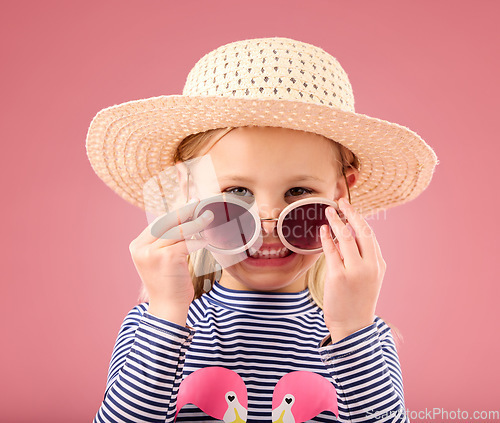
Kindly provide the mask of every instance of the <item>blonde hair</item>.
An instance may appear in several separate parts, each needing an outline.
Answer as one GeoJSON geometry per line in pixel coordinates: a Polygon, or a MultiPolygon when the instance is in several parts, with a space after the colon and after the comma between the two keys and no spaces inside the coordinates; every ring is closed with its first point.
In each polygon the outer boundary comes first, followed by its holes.
{"type": "MultiPolygon", "coordinates": [[[[199,298],[205,291],[213,286],[215,280],[219,280],[222,275],[222,269],[215,271],[217,262],[210,252],[204,248],[188,255],[188,266],[192,278],[195,293],[194,299],[199,298]]],[[[173,157],[174,163],[185,161],[204,154],[221,138],[234,128],[219,128],[200,133],[190,135],[183,139],[177,148],[173,157]]],[[[318,306],[322,308],[323,298],[323,287],[326,268],[324,255],[323,253],[313,266],[306,272],[305,279],[313,299],[318,306]]],[[[359,162],[357,158],[350,150],[338,143],[332,140],[332,144],[336,156],[336,160],[340,165],[338,168],[338,175],[345,175],[345,171],[349,168],[353,168],[359,170],[359,162]]],[[[144,301],[148,301],[148,294],[143,284],[139,300],[144,301]]]]}

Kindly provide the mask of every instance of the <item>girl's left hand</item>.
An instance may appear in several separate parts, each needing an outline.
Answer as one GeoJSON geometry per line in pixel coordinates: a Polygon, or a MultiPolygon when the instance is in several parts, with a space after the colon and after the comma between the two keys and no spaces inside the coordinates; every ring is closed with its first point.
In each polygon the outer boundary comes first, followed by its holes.
{"type": "Polygon", "coordinates": [[[374,320],[376,306],[386,268],[386,264],[383,258],[374,233],[366,221],[345,199],[341,199],[338,203],[348,222],[355,231],[355,238],[351,233],[348,227],[342,221],[333,207],[327,208],[327,218],[338,241],[336,245],[326,225],[321,228],[321,238],[327,269],[325,281],[323,307],[325,323],[330,332],[334,344],[349,335],[372,324],[374,320]]]}

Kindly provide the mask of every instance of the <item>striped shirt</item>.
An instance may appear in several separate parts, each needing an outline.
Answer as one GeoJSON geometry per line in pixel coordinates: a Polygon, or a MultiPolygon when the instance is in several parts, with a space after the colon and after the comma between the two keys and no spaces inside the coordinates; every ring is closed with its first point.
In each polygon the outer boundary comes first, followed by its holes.
{"type": "MultiPolygon", "coordinates": [[[[338,419],[327,405],[316,404],[320,412],[307,418],[312,422],[406,422],[402,377],[397,353],[390,328],[377,316],[372,324],[334,344],[324,345],[329,333],[325,325],[322,310],[314,303],[308,289],[295,293],[271,293],[230,290],[216,282],[211,290],[191,304],[186,328],[149,314],[147,302],[132,309],[123,322],[112,354],[104,400],[93,422],[189,422],[222,421],[222,413],[233,400],[247,410],[247,422],[272,422],[272,411],[280,402],[286,408],[292,397],[274,398],[287,377],[293,374],[304,376],[299,385],[290,383],[283,392],[294,393],[293,406],[276,421],[286,423],[294,420],[290,415],[298,410],[307,414],[314,407],[301,396],[314,392],[318,377],[326,378],[333,393],[327,395],[325,404],[330,403],[337,393],[338,419]],[[183,406],[177,411],[177,399],[182,397],[183,406]],[[204,372],[210,367],[214,368],[215,373],[204,372]],[[224,398],[219,392],[231,392],[224,398]]],[[[236,421],[228,413],[224,421],[236,421]]]]}

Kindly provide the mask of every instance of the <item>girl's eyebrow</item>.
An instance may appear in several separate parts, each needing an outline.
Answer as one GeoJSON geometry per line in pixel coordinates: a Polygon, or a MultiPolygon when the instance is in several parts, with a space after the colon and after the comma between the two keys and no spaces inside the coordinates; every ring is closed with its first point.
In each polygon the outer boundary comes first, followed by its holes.
{"type": "MultiPolygon", "coordinates": [[[[312,175],[297,175],[291,177],[287,179],[287,182],[297,181],[296,182],[308,181],[325,182],[325,180],[312,175]]],[[[223,175],[218,179],[226,181],[235,181],[248,182],[250,183],[255,181],[253,179],[246,176],[240,175],[223,175]]]]}

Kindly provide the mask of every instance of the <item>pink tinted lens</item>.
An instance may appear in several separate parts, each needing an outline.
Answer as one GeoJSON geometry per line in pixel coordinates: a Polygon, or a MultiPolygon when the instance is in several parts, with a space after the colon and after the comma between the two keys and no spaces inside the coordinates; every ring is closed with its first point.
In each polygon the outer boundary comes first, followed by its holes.
{"type": "Polygon", "coordinates": [[[285,217],[282,224],[282,229],[284,237],[291,245],[304,250],[312,250],[322,247],[320,235],[320,230],[321,226],[328,223],[325,211],[328,206],[327,204],[319,204],[308,204],[300,206],[290,211],[285,217]]]}
{"type": "Polygon", "coordinates": [[[220,201],[220,202],[211,203],[204,206],[200,211],[199,216],[206,210],[211,210],[214,215],[214,220],[201,232],[201,236],[207,240],[211,246],[225,250],[231,250],[236,249],[245,245],[251,240],[255,233],[256,228],[255,221],[251,213],[245,208],[239,205],[227,202],[220,201]]]}

